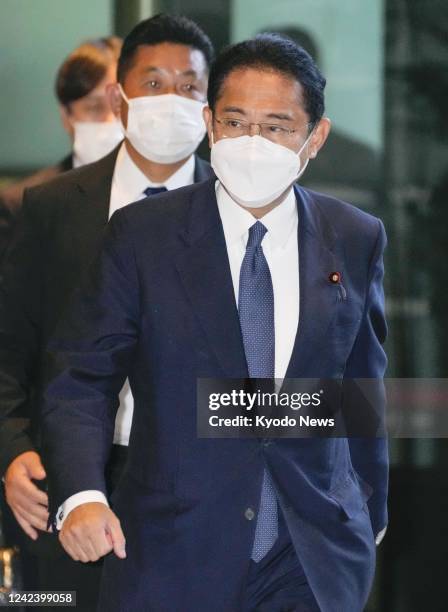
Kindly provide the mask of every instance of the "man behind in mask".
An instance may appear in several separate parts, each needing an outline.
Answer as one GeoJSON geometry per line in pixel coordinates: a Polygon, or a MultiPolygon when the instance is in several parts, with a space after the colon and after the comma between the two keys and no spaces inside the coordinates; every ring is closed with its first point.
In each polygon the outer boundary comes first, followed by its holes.
{"type": "Polygon", "coordinates": [[[3,223],[0,228],[0,253],[4,249],[11,234],[14,221],[21,207],[25,189],[45,182],[72,168],[98,160],[114,149],[123,138],[122,127],[112,111],[107,93],[108,86],[116,82],[117,63],[122,43],[120,38],[112,36],[89,41],[76,48],[65,60],[59,69],[56,77],[55,88],[62,124],[70,139],[73,151],[57,164],[40,170],[34,174],[10,185],[0,191],[0,216],[3,223]]]}
{"type": "MultiPolygon", "coordinates": [[[[154,198],[119,210],[110,222],[101,253],[49,347],[53,366],[43,408],[44,452],[49,472],[50,515],[65,548],[73,558],[86,562],[105,556],[99,611],[142,610],[196,612],[362,612],[375,574],[375,545],[387,524],[387,441],[383,438],[309,437],[305,439],[251,437],[241,430],[231,439],[197,437],[197,378],[228,379],[324,379],[382,378],[386,366],[384,300],[382,287],[385,234],[382,221],[348,204],[295,185],[310,160],[317,157],[331,126],[324,114],[324,79],[310,55],[294,42],[271,33],[224,49],[210,71],[206,116],[215,179],[154,198]],[[103,464],[112,444],[118,391],[128,375],[135,398],[128,466],[108,506],[103,464]],[[65,510],[66,501],[83,495],[82,490],[97,491],[97,501],[65,510]]],[[[370,406],[344,393],[341,409],[365,416],[370,406]]]]}
{"type": "MultiPolygon", "coordinates": [[[[101,160],[73,170],[54,180],[25,192],[23,212],[5,262],[0,311],[0,472],[4,477],[7,501],[16,519],[32,542],[50,538],[57,543],[57,536],[45,534],[48,519],[47,496],[43,485],[45,470],[40,457],[39,423],[38,408],[44,347],[81,276],[99,246],[109,217],[115,210],[138,199],[207,179],[213,174],[209,164],[196,156],[194,152],[206,133],[202,112],[206,101],[208,71],[213,55],[213,47],[207,35],[188,18],[159,15],[138,24],[125,39],[118,65],[119,86],[109,87],[110,100],[117,116],[123,123],[125,134],[123,143],[101,160]]],[[[109,491],[115,486],[126,460],[130,424],[132,417],[132,395],[125,384],[113,448],[107,470],[109,491]]],[[[69,579],[56,585],[50,579],[44,588],[74,588],[69,579]]],[[[60,567],[71,560],[60,547],[60,567]]]]}

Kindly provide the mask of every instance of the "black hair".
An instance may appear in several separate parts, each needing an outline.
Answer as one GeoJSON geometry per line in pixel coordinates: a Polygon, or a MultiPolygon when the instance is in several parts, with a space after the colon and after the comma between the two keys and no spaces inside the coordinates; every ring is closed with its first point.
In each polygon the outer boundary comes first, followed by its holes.
{"type": "Polygon", "coordinates": [[[201,51],[209,68],[214,58],[214,50],[210,39],[198,25],[187,17],[175,15],[158,14],[137,24],[125,39],[118,64],[118,81],[122,83],[132,63],[139,46],[144,45],[157,45],[165,42],[185,45],[201,51]]]}
{"type": "Polygon", "coordinates": [[[308,52],[291,39],[275,33],[264,33],[258,35],[254,38],[226,47],[218,57],[212,67],[209,78],[208,87],[208,104],[213,111],[220,96],[225,79],[235,70],[248,68],[263,69],[277,71],[296,80],[301,86],[303,90],[304,106],[311,122],[314,126],[322,117],[324,112],[324,91],[326,80],[308,52]]]}
{"type": "MultiPolygon", "coordinates": [[[[283,26],[276,26],[275,33],[292,40],[307,51],[311,56],[320,69],[322,69],[320,61],[320,54],[317,42],[313,35],[305,29],[294,26],[287,25],[283,26]]],[[[271,30],[264,30],[259,33],[267,32],[271,33],[271,30]]]]}
{"type": "Polygon", "coordinates": [[[55,91],[59,102],[64,106],[68,106],[73,102],[88,95],[104,78],[110,65],[117,62],[122,42],[120,38],[113,36],[86,41],[75,49],[65,60],[58,70],[55,83],[55,91]]]}

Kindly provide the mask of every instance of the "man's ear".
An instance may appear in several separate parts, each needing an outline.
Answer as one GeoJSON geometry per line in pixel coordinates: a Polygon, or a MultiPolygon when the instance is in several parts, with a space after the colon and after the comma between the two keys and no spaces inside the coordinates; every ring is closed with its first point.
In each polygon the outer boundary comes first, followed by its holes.
{"type": "Polygon", "coordinates": [[[313,134],[308,145],[309,158],[312,159],[316,158],[318,153],[325,143],[327,139],[330,132],[331,126],[331,121],[327,117],[323,117],[314,129],[313,134]]]}
{"type": "Polygon", "coordinates": [[[73,141],[74,129],[72,123],[69,109],[65,105],[59,104],[58,107],[62,125],[64,129],[73,141]]]}
{"type": "Polygon", "coordinates": [[[209,106],[205,106],[203,110],[203,115],[204,121],[206,125],[208,136],[209,143],[209,147],[211,148],[213,144],[213,114],[209,106]]]}
{"type": "Polygon", "coordinates": [[[119,90],[118,83],[112,83],[107,85],[106,89],[106,93],[110,107],[113,113],[117,119],[121,118],[122,111],[122,107],[126,105],[126,120],[127,118],[127,105],[122,104],[123,100],[122,96],[119,90]]]}

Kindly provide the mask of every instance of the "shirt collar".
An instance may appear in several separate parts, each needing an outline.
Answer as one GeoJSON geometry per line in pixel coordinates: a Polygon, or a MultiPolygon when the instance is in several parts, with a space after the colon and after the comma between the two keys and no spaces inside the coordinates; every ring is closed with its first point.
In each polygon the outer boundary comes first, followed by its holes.
{"type": "MultiPolygon", "coordinates": [[[[194,183],[195,161],[195,157],[193,153],[182,166],[162,184],[168,189],[166,190],[171,190],[190,185],[194,183]]],[[[157,184],[152,184],[150,181],[148,186],[160,186],[157,184]]]]}
{"type": "MultiPolygon", "coordinates": [[[[223,226],[226,242],[229,245],[241,240],[246,248],[248,230],[257,220],[254,216],[233,200],[218,180],[216,186],[216,194],[219,212],[223,226]]],[[[297,231],[298,219],[297,205],[294,190],[291,188],[284,201],[260,219],[261,223],[266,227],[270,242],[272,248],[284,248],[291,234],[297,231]]]]}
{"type": "Polygon", "coordinates": [[[75,169],[82,166],[83,164],[81,161],[73,151],[72,162],[72,167],[75,169]]]}
{"type": "Polygon", "coordinates": [[[165,186],[168,191],[194,183],[195,159],[194,155],[191,155],[185,163],[172,175],[163,183],[155,183],[147,178],[130,157],[124,142],[123,143],[118,153],[114,171],[113,182],[120,192],[128,194],[129,201],[137,200],[141,197],[147,187],[158,187],[165,186]]]}

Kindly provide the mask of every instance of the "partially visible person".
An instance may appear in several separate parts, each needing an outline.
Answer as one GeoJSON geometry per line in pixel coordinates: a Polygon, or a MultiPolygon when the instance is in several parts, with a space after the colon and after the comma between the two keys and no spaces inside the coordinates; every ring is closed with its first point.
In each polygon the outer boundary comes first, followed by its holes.
{"type": "Polygon", "coordinates": [[[56,81],[56,91],[62,123],[72,142],[72,167],[78,167],[98,160],[110,153],[123,138],[123,130],[111,107],[108,92],[109,85],[116,83],[117,64],[122,44],[121,39],[113,36],[84,44],[69,56],[59,70],[56,81]]]}
{"type": "Polygon", "coordinates": [[[65,59],[56,76],[55,88],[62,124],[71,141],[72,151],[60,161],[18,181],[8,185],[0,191],[0,254],[4,249],[8,242],[15,219],[21,207],[25,189],[42,183],[68,170],[97,160],[109,153],[123,138],[121,126],[111,109],[107,93],[107,86],[116,82],[117,63],[122,43],[120,38],[112,36],[88,41],[77,48],[65,59]]]}
{"type": "MultiPolygon", "coordinates": [[[[190,19],[159,15],[138,24],[126,38],[120,55],[118,73],[119,85],[109,87],[111,105],[125,128],[125,141],[102,159],[74,170],[25,192],[22,214],[3,265],[4,281],[0,286],[0,477],[4,476],[7,501],[26,536],[28,547],[40,552],[40,565],[47,574],[38,586],[43,590],[66,587],[62,580],[68,575],[73,591],[76,576],[93,583],[90,596],[87,588],[79,589],[78,597],[87,592],[89,606],[94,609],[100,567],[99,563],[83,565],[72,561],[59,544],[57,537],[46,533],[47,496],[39,487],[44,488],[45,466],[41,463],[39,397],[42,384],[42,357],[45,346],[81,277],[100,245],[109,216],[117,209],[137,199],[206,180],[214,175],[210,165],[194,153],[206,132],[202,111],[205,105],[209,67],[213,57],[213,47],[207,35],[190,19]]],[[[107,469],[109,492],[113,490],[120,477],[127,459],[127,447],[133,412],[133,401],[129,386],[125,384],[113,447],[107,469]]]]}

